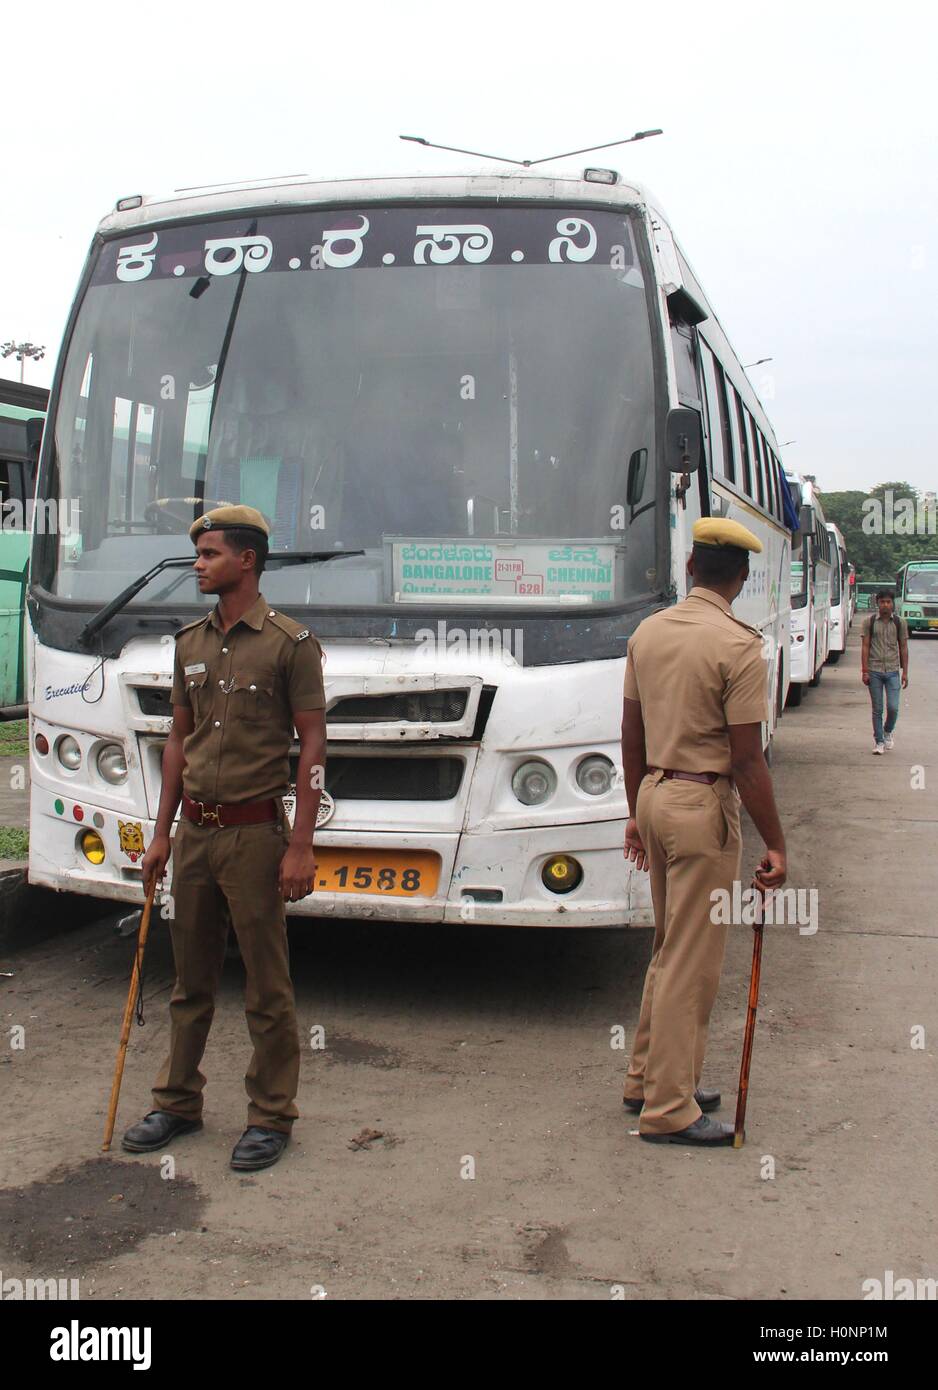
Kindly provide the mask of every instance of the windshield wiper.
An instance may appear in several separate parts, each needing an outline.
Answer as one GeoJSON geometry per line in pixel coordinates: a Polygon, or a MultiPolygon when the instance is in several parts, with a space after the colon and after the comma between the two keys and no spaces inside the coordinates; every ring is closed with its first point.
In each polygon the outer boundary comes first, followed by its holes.
{"type": "MultiPolygon", "coordinates": [[[[80,632],[78,641],[85,646],[119,611],[159,573],[168,568],[194,565],[195,559],[191,554],[183,557],[169,557],[161,561],[135,580],[92,617],[80,632]]],[[[293,564],[326,562],[333,559],[366,554],[364,550],[341,550],[313,552],[276,552],[268,555],[266,564],[286,563],[293,564]]]]}

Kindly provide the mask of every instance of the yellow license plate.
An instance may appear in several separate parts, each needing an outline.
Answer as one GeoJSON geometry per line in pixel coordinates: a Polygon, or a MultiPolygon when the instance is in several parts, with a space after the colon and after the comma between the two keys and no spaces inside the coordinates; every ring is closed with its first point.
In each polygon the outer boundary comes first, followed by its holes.
{"type": "Polygon", "coordinates": [[[440,868],[439,855],[427,852],[401,854],[383,851],[348,851],[340,849],[315,847],[314,851],[317,862],[317,872],[314,892],[345,892],[409,898],[431,896],[436,892],[440,868]]]}

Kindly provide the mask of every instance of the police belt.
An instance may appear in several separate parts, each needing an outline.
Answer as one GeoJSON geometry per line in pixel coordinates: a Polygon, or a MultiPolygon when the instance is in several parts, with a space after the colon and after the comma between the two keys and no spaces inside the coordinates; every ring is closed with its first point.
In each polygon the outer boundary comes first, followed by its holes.
{"type": "Polygon", "coordinates": [[[664,769],[648,766],[648,773],[661,771],[665,779],[681,779],[711,785],[722,777],[726,777],[730,782],[731,786],[735,785],[733,779],[729,774],[710,772],[697,773],[687,772],[671,769],[664,769]]]}
{"type": "Polygon", "coordinates": [[[210,824],[220,828],[231,826],[263,823],[277,820],[279,815],[278,803],[272,798],[252,802],[224,804],[208,804],[194,800],[183,793],[182,800],[182,812],[188,820],[199,826],[210,824]]]}

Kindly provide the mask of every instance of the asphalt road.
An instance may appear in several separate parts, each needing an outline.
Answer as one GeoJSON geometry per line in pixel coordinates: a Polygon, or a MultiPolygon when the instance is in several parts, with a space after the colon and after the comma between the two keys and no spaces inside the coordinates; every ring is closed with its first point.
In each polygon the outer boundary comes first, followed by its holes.
{"type": "MultiPolygon", "coordinates": [[[[938,1278],[936,1120],[938,825],[938,640],[917,640],[894,752],[872,758],[867,693],[858,680],[857,623],[849,653],[781,724],[773,772],[789,842],[792,885],[816,891],[817,933],[767,927],[746,1146],[712,1152],[641,1144],[619,1101],[627,1054],[610,1046],[619,1025],[629,1046],[650,946],[650,931],[565,933],[326,922],[292,931],[300,1030],[324,1029],[324,1048],[305,1047],[295,1140],[278,1167],[249,1178],[229,1172],[227,1157],[246,1120],[242,1076],[250,1051],[241,1006],[241,963],[229,960],[206,1060],[206,1129],[171,1146],[173,1163],[98,1152],[133,947],[102,922],[67,930],[2,963],[16,978],[0,980],[0,1076],[5,1122],[0,1140],[0,1268],[5,1276],[79,1278],[81,1298],[584,1299],[690,1297],[706,1299],[860,1299],[867,1278],[938,1278]],[[12,1027],[23,1027],[23,1049],[8,1047],[12,1027]]],[[[117,1132],[149,1108],[149,1088],[166,1046],[172,956],[162,927],[148,948],[146,1026],[132,1031],[117,1132]]],[[[732,930],[705,1075],[724,1092],[723,1117],[732,1120],[749,975],[751,932],[732,930]]],[[[744,874],[759,853],[750,827],[744,874]]]]}

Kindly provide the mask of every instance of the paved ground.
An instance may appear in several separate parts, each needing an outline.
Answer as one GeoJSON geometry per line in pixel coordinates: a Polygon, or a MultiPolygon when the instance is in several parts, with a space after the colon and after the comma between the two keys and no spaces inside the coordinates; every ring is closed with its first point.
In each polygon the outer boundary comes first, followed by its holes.
{"type": "MultiPolygon", "coordinates": [[[[75,927],[4,963],[0,1072],[7,1120],[0,1143],[0,1266],[5,1276],[80,1277],[82,1299],[123,1297],[330,1298],[607,1299],[618,1284],[628,1297],[855,1299],[868,1277],[938,1277],[935,1146],[938,767],[935,762],[938,641],[916,641],[895,752],[871,758],[867,695],[857,678],[856,625],[851,651],[782,723],[773,770],[790,844],[792,884],[818,891],[819,932],[767,928],[746,1147],[710,1153],[641,1144],[619,1102],[626,1055],[610,1047],[611,1029],[634,1027],[651,933],[553,933],[332,922],[299,929],[293,939],[301,1027],[325,1029],[325,1050],[305,1050],[296,1142],[278,1167],[248,1179],[229,1172],[226,1158],[245,1120],[242,1076],[249,1049],[240,1004],[240,964],[230,961],[204,1069],[209,1077],[205,1132],[174,1144],[175,1177],[162,1177],[159,1159],[97,1153],[133,946],[100,924],[75,927]],[[14,1024],[25,1028],[25,1050],[8,1050],[4,1034],[14,1024]]],[[[132,1030],[118,1128],[148,1109],[148,1087],[165,1050],[171,967],[166,931],[158,931],[147,956],[147,1027],[132,1030]]],[[[737,928],[731,936],[706,1076],[722,1087],[732,1117],[749,972],[751,933],[737,928]]]]}

